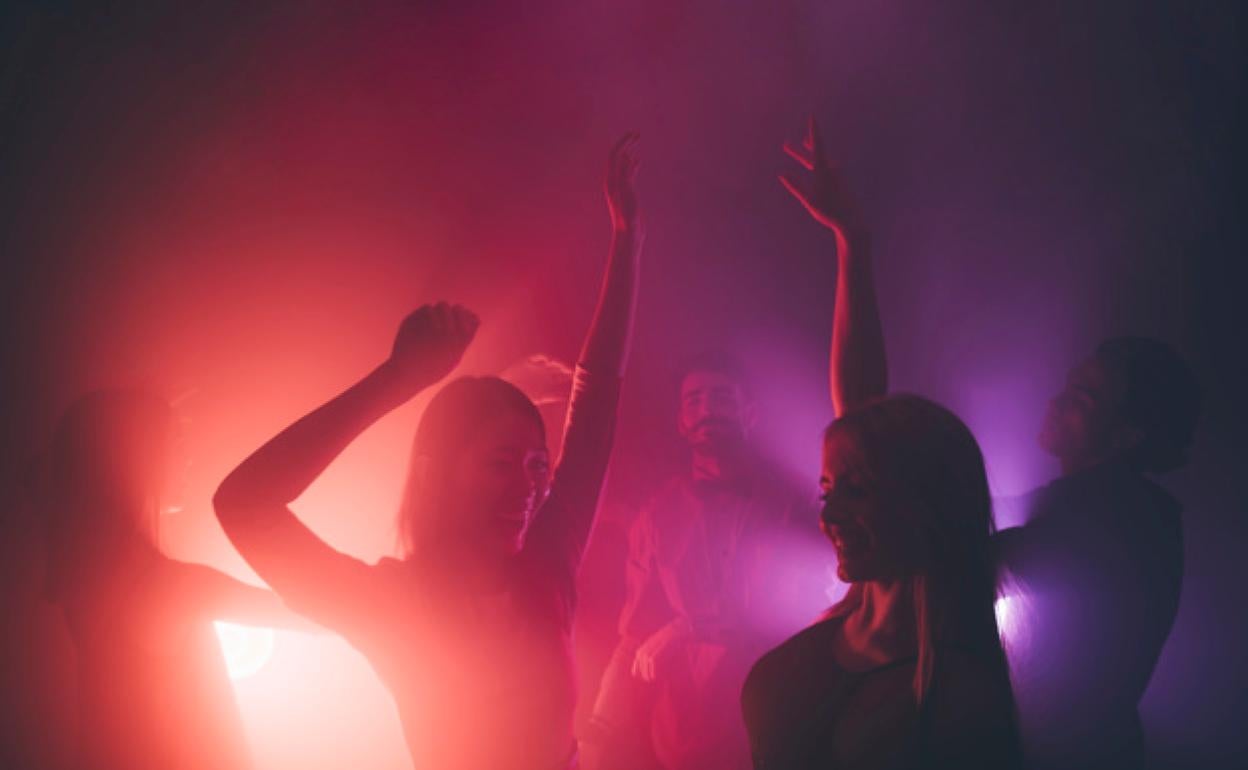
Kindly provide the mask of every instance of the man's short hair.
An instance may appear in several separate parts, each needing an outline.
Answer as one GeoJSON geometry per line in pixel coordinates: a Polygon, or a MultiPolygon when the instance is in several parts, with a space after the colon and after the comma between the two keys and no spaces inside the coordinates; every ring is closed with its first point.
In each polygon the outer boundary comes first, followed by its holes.
{"type": "Polygon", "coordinates": [[[1171,347],[1155,339],[1125,336],[1105,340],[1096,349],[1096,358],[1121,376],[1125,384],[1121,407],[1121,417],[1144,433],[1141,442],[1127,453],[1127,460],[1137,470],[1161,474],[1187,464],[1187,452],[1192,442],[1201,407],[1202,392],[1195,374],[1181,356],[1171,347]]]}

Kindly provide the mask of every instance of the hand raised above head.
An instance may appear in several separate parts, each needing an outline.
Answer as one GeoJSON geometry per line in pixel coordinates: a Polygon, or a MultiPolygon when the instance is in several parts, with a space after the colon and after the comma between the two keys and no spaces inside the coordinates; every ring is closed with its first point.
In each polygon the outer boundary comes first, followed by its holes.
{"type": "Polygon", "coordinates": [[[835,169],[828,159],[815,120],[812,115],[808,122],[807,134],[800,148],[787,142],[783,146],[784,151],[812,174],[811,190],[807,193],[790,175],[782,174],[779,178],[781,183],[808,211],[816,221],[834,231],[847,241],[866,232],[856,202],[847,189],[839,170],[835,169]]]}
{"type": "Polygon", "coordinates": [[[411,313],[400,324],[390,355],[385,366],[390,375],[403,385],[414,391],[427,386],[443,378],[455,368],[475,334],[480,322],[476,315],[463,306],[440,302],[422,306],[411,313]]]}
{"type": "Polygon", "coordinates": [[[630,131],[617,141],[610,154],[607,165],[604,187],[613,227],[617,232],[632,232],[638,230],[640,225],[640,215],[636,191],[634,184],[639,163],[636,153],[639,132],[630,131]]]}

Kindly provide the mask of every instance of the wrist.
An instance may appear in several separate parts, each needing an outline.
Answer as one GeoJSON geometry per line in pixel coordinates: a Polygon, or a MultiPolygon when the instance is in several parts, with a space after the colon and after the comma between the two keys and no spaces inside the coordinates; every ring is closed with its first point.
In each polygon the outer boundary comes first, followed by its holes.
{"type": "Polygon", "coordinates": [[[838,255],[843,259],[863,257],[869,252],[871,243],[870,233],[863,227],[837,227],[833,229],[836,240],[838,255]]]}
{"type": "Polygon", "coordinates": [[[613,238],[617,240],[628,241],[635,241],[643,237],[643,230],[640,220],[633,221],[613,221],[612,225],[613,231],[613,238]]]}
{"type": "Polygon", "coordinates": [[[694,627],[690,618],[682,615],[675,618],[669,623],[668,628],[669,632],[675,637],[692,637],[694,634],[694,627]]]}
{"type": "Polygon", "coordinates": [[[364,384],[371,386],[371,390],[387,409],[394,408],[406,402],[430,384],[427,378],[406,370],[387,358],[364,378],[364,384]]]}

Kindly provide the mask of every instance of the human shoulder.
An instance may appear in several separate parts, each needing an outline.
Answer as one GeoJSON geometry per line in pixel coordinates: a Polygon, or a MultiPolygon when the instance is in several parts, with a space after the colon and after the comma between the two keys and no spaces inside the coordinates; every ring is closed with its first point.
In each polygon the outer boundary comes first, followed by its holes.
{"type": "Polygon", "coordinates": [[[820,620],[795,634],[763,655],[755,664],[750,674],[751,679],[766,680],[776,678],[784,678],[793,673],[799,673],[807,668],[812,660],[832,660],[831,651],[832,640],[841,622],[839,618],[820,620]]]}

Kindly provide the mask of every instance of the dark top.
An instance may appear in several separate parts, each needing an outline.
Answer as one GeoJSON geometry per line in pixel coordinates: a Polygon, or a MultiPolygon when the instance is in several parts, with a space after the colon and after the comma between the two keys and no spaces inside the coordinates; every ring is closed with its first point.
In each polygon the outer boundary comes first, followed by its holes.
{"type": "Polygon", "coordinates": [[[1014,595],[1007,631],[1026,749],[1034,767],[1132,767],[1142,763],[1143,745],[1137,709],[1176,615],[1183,573],[1183,550],[1179,503],[1156,484],[1122,464],[1110,463],[1056,480],[1026,496],[1000,504],[1022,506],[1028,524],[1002,531],[995,537],[1000,561],[1009,573],[1005,593],[1014,595]]]}
{"type": "Polygon", "coordinates": [[[897,770],[919,768],[1016,768],[1018,751],[1009,695],[989,666],[968,653],[952,648],[941,650],[945,663],[936,673],[923,710],[918,709],[913,688],[915,665],[913,657],[863,672],[851,672],[837,665],[833,655],[833,639],[842,619],[834,618],[812,625],[763,656],[749,673],[740,698],[756,770],[897,770]]]}
{"type": "Polygon", "coordinates": [[[597,377],[577,367],[562,454],[553,475],[550,494],[535,516],[505,593],[477,597],[456,589],[452,572],[418,560],[385,559],[371,566],[329,548],[292,520],[274,525],[263,543],[252,540],[249,561],[293,609],[338,632],[366,656],[395,699],[413,763],[418,770],[546,770],[569,767],[576,757],[572,728],[576,689],[571,643],[575,575],[590,532],[610,454],[620,379],[597,377]]]}
{"type": "Polygon", "coordinates": [[[225,577],[210,568],[167,559],[149,546],[133,545],[102,566],[87,567],[67,580],[58,597],[78,654],[79,748],[80,766],[108,770],[240,770],[250,766],[242,725],[212,621],[215,614],[212,599],[225,577]]]}
{"type": "Polygon", "coordinates": [[[831,556],[826,541],[801,550],[794,542],[819,538],[813,505],[777,472],[763,468],[735,482],[692,480],[687,474],[670,480],[640,511],[630,531],[626,580],[627,592],[619,623],[621,639],[603,677],[587,738],[607,746],[607,752],[619,757],[645,751],[631,744],[647,741],[660,764],[669,770],[709,767],[724,769],[748,765],[748,749],[737,706],[741,683],[753,660],[792,629],[805,622],[826,603],[819,571],[803,559],[807,552],[831,556]],[[669,655],[660,680],[651,685],[633,677],[630,669],[639,645],[658,629],[671,622],[681,622],[690,630],[679,654],[669,655]]]}

